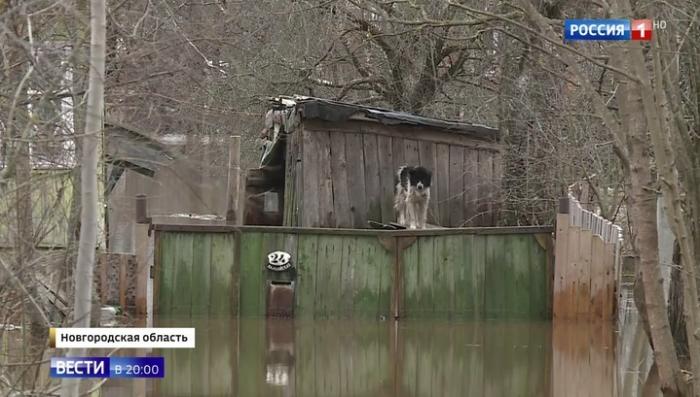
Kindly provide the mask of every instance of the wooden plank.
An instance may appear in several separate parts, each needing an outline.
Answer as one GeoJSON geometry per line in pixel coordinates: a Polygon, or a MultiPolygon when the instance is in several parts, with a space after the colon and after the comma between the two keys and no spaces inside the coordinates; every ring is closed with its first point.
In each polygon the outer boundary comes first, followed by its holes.
{"type": "Polygon", "coordinates": [[[579,266],[580,227],[576,226],[570,226],[568,236],[568,249],[566,262],[567,270],[565,274],[566,276],[563,283],[565,297],[562,312],[565,316],[562,318],[573,319],[576,317],[577,298],[576,292],[578,288],[579,266]]]}
{"type": "Polygon", "coordinates": [[[303,143],[303,192],[302,221],[300,225],[310,227],[320,227],[319,209],[320,181],[320,168],[324,166],[320,161],[319,150],[314,132],[310,131],[304,130],[302,139],[303,143]]]}
{"type": "Polygon", "coordinates": [[[612,319],[615,312],[615,271],[614,267],[616,262],[615,260],[616,250],[615,243],[608,243],[604,245],[604,268],[605,272],[604,277],[604,288],[605,290],[603,306],[603,312],[604,320],[609,321],[612,319]]]}
{"type": "Polygon", "coordinates": [[[449,226],[454,227],[459,227],[463,225],[464,221],[464,151],[462,147],[456,146],[450,146],[449,149],[449,209],[449,226]]]}
{"type": "Polygon", "coordinates": [[[318,195],[319,205],[318,209],[319,215],[319,226],[324,227],[337,227],[334,211],[333,181],[331,173],[331,145],[329,133],[324,131],[315,131],[317,153],[315,154],[318,158],[319,169],[317,171],[319,175],[319,197],[318,195]]]}
{"type": "Polygon", "coordinates": [[[472,241],[468,247],[465,243],[465,250],[464,255],[469,258],[472,265],[470,270],[471,276],[471,282],[468,286],[466,293],[470,295],[472,318],[482,318],[485,314],[485,286],[487,238],[484,236],[464,236],[472,241]]]}
{"type": "Polygon", "coordinates": [[[376,269],[377,276],[376,291],[376,301],[377,299],[376,309],[372,316],[375,318],[390,318],[391,314],[391,306],[392,284],[394,257],[393,253],[387,252],[379,243],[377,239],[373,241],[368,238],[370,246],[368,253],[371,259],[370,265],[376,269]]]}
{"type": "Polygon", "coordinates": [[[210,291],[211,261],[212,239],[218,237],[211,234],[195,234],[193,244],[193,257],[192,288],[191,292],[192,298],[192,304],[191,315],[196,316],[205,315],[209,313],[210,301],[210,291]]]}
{"type": "Polygon", "coordinates": [[[365,194],[365,165],[362,135],[356,133],[354,134],[346,134],[346,157],[347,163],[351,165],[348,169],[348,182],[352,184],[352,189],[350,189],[350,184],[348,189],[352,191],[351,212],[353,216],[353,228],[367,228],[367,206],[365,194]]]}
{"type": "Polygon", "coordinates": [[[175,267],[175,272],[173,304],[173,314],[178,315],[189,315],[191,308],[191,295],[188,293],[181,293],[181,291],[191,291],[191,279],[193,256],[193,234],[186,233],[182,233],[177,236],[175,267]]]}
{"type": "Polygon", "coordinates": [[[478,187],[478,154],[476,150],[465,148],[464,153],[463,185],[464,193],[463,199],[464,203],[464,208],[465,226],[477,226],[478,218],[477,206],[478,202],[478,196],[479,192],[478,187]]]}
{"type": "Polygon", "coordinates": [[[493,177],[493,160],[491,152],[481,151],[478,152],[479,172],[480,179],[479,186],[479,198],[478,211],[480,215],[479,225],[484,226],[492,226],[491,221],[492,217],[491,212],[493,208],[492,202],[493,184],[492,175],[493,177]]]}
{"type": "Polygon", "coordinates": [[[337,132],[330,133],[331,167],[333,194],[333,206],[336,222],[336,227],[348,228],[352,227],[353,223],[350,201],[347,164],[346,160],[345,139],[345,135],[337,132]]]}
{"type": "Polygon", "coordinates": [[[302,136],[303,130],[298,130],[292,140],[294,144],[293,149],[294,147],[296,162],[294,184],[294,202],[290,219],[293,226],[301,226],[301,214],[303,203],[304,192],[303,191],[303,149],[302,136]]]}
{"type": "Polygon", "coordinates": [[[500,222],[500,211],[503,204],[503,188],[502,184],[503,172],[503,158],[501,152],[495,152],[493,156],[492,196],[491,221],[490,225],[498,225],[500,222]]]}
{"type": "MultiPolygon", "coordinates": [[[[238,213],[240,206],[239,207],[240,195],[240,174],[241,170],[240,165],[240,152],[241,136],[230,136],[228,140],[229,146],[229,156],[227,186],[227,223],[232,224],[239,224],[243,223],[242,214],[238,213]]],[[[205,166],[209,168],[210,164],[203,164],[205,166]]],[[[209,147],[209,144],[204,147],[209,147]]]]}
{"type": "Polygon", "coordinates": [[[287,135],[287,145],[285,161],[285,173],[284,202],[283,225],[287,226],[291,226],[295,225],[294,219],[297,208],[296,205],[296,188],[298,148],[298,144],[297,142],[301,133],[299,130],[297,133],[287,135]]]}
{"type": "Polygon", "coordinates": [[[451,271],[453,267],[450,263],[449,258],[450,254],[447,250],[447,237],[434,238],[433,274],[432,287],[431,285],[433,311],[431,315],[438,317],[443,317],[448,318],[451,308],[450,284],[454,280],[450,280],[452,277],[451,271]]]}
{"type": "Polygon", "coordinates": [[[484,289],[484,315],[488,318],[502,318],[507,312],[507,293],[509,273],[511,271],[505,250],[503,237],[499,236],[487,236],[486,240],[484,289]]]}
{"type": "Polygon", "coordinates": [[[326,131],[335,131],[349,133],[353,133],[359,130],[369,134],[382,135],[400,138],[406,138],[420,141],[424,140],[442,144],[470,147],[482,150],[497,151],[501,150],[501,146],[498,142],[486,140],[477,139],[458,132],[448,131],[423,127],[413,127],[404,125],[395,127],[383,125],[373,122],[354,121],[346,123],[334,123],[308,119],[304,121],[305,129],[312,129],[326,131]]]}
{"type": "Polygon", "coordinates": [[[296,316],[300,318],[313,318],[315,301],[316,276],[318,247],[318,235],[300,235],[298,238],[298,260],[297,264],[298,268],[298,283],[296,292],[297,300],[296,316]]]}
{"type": "MultiPolygon", "coordinates": [[[[213,317],[225,317],[230,316],[239,309],[233,305],[238,300],[236,296],[239,293],[232,287],[238,283],[234,279],[234,271],[236,266],[235,239],[233,234],[226,235],[211,235],[210,251],[211,249],[210,258],[211,258],[209,287],[209,314],[213,317]]],[[[203,249],[208,249],[205,245],[203,249]]],[[[245,257],[248,262],[248,257],[245,257]]]]}
{"type": "Polygon", "coordinates": [[[378,154],[380,178],[380,192],[381,212],[382,222],[386,223],[395,221],[393,206],[395,185],[394,187],[395,172],[392,145],[391,138],[384,136],[377,136],[378,154]]]}
{"type": "Polygon", "coordinates": [[[436,158],[437,168],[433,175],[436,186],[431,187],[431,193],[436,190],[438,191],[439,202],[438,203],[439,225],[446,227],[450,226],[449,198],[450,200],[449,191],[450,176],[449,173],[449,146],[444,144],[438,144],[436,149],[437,159],[436,158]]]}
{"type": "Polygon", "coordinates": [[[547,250],[551,248],[551,236],[545,234],[538,238],[538,235],[528,236],[518,236],[525,238],[528,244],[529,256],[530,288],[530,318],[535,319],[549,319],[551,308],[549,302],[549,297],[552,291],[550,283],[551,274],[550,263],[551,258],[547,250]],[[544,247],[539,243],[543,240],[546,244],[544,247]]]}
{"type": "Polygon", "coordinates": [[[447,259],[445,263],[446,269],[445,275],[447,279],[447,292],[449,299],[449,318],[463,317],[465,312],[465,305],[464,294],[460,294],[463,289],[465,284],[467,271],[470,264],[467,258],[462,255],[465,243],[463,236],[447,236],[443,238],[445,244],[444,248],[447,259]]]}
{"type": "Polygon", "coordinates": [[[419,303],[419,255],[419,244],[415,243],[402,252],[402,269],[403,306],[403,311],[404,315],[410,318],[414,315],[419,303]]]}
{"type": "Polygon", "coordinates": [[[163,248],[163,236],[170,233],[159,232],[155,231],[154,234],[154,272],[152,284],[153,286],[153,307],[154,319],[161,313],[162,305],[170,306],[168,300],[164,298],[170,291],[169,287],[163,291],[163,286],[166,285],[163,279],[164,269],[169,260],[165,258],[163,248]]]}
{"type": "Polygon", "coordinates": [[[591,259],[592,231],[584,228],[580,231],[579,267],[579,271],[577,291],[577,303],[576,310],[577,318],[585,321],[590,319],[591,299],[590,289],[591,281],[591,259]]]}
{"type": "Polygon", "coordinates": [[[340,284],[342,279],[342,274],[341,270],[344,238],[340,236],[319,236],[318,240],[315,295],[314,318],[330,318],[336,316],[343,286],[340,284]]]}
{"type": "MultiPolygon", "coordinates": [[[[382,207],[381,203],[382,199],[381,194],[379,160],[378,155],[377,136],[370,134],[363,134],[363,145],[365,164],[364,170],[365,172],[365,195],[367,202],[367,220],[381,221],[382,217],[381,211],[382,207]]],[[[366,224],[361,227],[368,227],[366,224]]]]}
{"type": "MultiPolygon", "coordinates": [[[[243,233],[241,236],[241,251],[239,256],[240,260],[239,264],[240,272],[240,301],[239,303],[241,316],[252,316],[263,315],[264,311],[264,302],[261,301],[260,294],[263,289],[264,259],[261,255],[264,233],[243,233]]],[[[212,261],[214,265],[211,269],[218,268],[215,258],[218,252],[213,245],[212,261]]],[[[215,274],[212,274],[212,287],[219,282],[215,274]]],[[[212,294],[212,306],[215,297],[212,294]]]]}
{"type": "Polygon", "coordinates": [[[566,295],[568,278],[567,274],[569,267],[567,262],[568,256],[569,227],[570,217],[568,213],[558,213],[556,220],[555,258],[554,273],[553,300],[553,315],[554,319],[566,317],[565,311],[566,309],[566,295]]]}
{"type": "Polygon", "coordinates": [[[379,308],[379,297],[381,270],[377,259],[378,247],[377,241],[364,238],[360,240],[362,266],[357,270],[365,273],[360,278],[361,284],[359,290],[360,294],[358,299],[355,300],[355,306],[360,308],[362,314],[369,317],[376,318],[379,308]]]}
{"type": "MultiPolygon", "coordinates": [[[[431,172],[435,173],[437,169],[437,145],[430,141],[419,141],[419,153],[420,165],[424,166],[431,170],[431,172]]],[[[434,224],[438,224],[437,220],[438,216],[438,206],[439,198],[437,189],[431,189],[431,199],[429,204],[428,219],[428,223],[434,224]]]]}
{"type": "Polygon", "coordinates": [[[509,300],[508,304],[510,315],[519,318],[529,318],[531,315],[532,295],[536,294],[540,291],[534,291],[535,284],[541,289],[545,288],[543,284],[536,284],[533,279],[536,276],[531,259],[530,251],[532,244],[537,244],[532,236],[514,235],[508,238],[509,242],[509,246],[508,250],[512,268],[512,284],[509,289],[509,300]]]}
{"type": "Polygon", "coordinates": [[[405,154],[405,145],[404,138],[396,137],[391,138],[392,145],[393,167],[393,171],[395,175],[400,167],[406,165],[405,154]]]}
{"type": "Polygon", "coordinates": [[[404,165],[415,166],[419,164],[420,160],[418,145],[418,141],[408,139],[404,139],[404,165]]]}
{"type": "Polygon", "coordinates": [[[343,236],[343,248],[340,267],[340,294],[337,309],[339,313],[350,315],[354,312],[353,304],[353,294],[354,278],[356,274],[356,269],[354,268],[357,243],[358,237],[348,236],[343,236]]]}
{"type": "Polygon", "coordinates": [[[419,248],[419,255],[418,292],[417,297],[418,301],[416,307],[415,315],[423,318],[432,314],[435,310],[432,293],[434,286],[433,276],[435,271],[435,264],[436,260],[435,253],[435,237],[424,237],[418,239],[417,244],[419,248]]]}

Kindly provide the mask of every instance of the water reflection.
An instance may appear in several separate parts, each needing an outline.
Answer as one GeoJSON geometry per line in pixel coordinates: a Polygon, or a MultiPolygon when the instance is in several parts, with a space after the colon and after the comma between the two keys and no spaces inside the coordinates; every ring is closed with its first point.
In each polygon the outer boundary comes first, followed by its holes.
{"type": "MultiPolygon", "coordinates": [[[[137,395],[135,390],[127,392],[123,387],[138,387],[138,395],[184,396],[199,395],[286,397],[367,396],[375,397],[450,396],[561,396],[578,395],[619,396],[616,378],[614,332],[611,328],[586,324],[553,324],[549,322],[488,322],[385,321],[323,321],[244,319],[239,321],[203,320],[194,322],[197,331],[196,349],[153,351],[166,359],[166,378],[146,385],[143,381],[108,382],[104,395],[137,395]]],[[[158,321],[158,326],[187,326],[194,323],[189,320],[158,321]]]]}

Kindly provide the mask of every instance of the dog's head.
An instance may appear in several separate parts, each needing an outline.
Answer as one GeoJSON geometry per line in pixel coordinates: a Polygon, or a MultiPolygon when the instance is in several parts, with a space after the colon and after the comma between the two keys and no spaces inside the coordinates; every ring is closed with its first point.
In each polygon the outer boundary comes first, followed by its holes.
{"type": "Polygon", "coordinates": [[[428,189],[431,184],[432,175],[431,171],[424,167],[414,167],[409,172],[409,177],[410,185],[416,188],[417,192],[421,192],[428,189]]]}

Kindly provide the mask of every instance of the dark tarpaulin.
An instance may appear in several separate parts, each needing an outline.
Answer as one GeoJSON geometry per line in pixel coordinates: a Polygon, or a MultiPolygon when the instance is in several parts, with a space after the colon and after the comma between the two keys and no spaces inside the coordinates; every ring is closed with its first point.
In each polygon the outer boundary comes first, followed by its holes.
{"type": "Polygon", "coordinates": [[[331,122],[337,122],[348,121],[350,117],[360,114],[386,125],[402,125],[423,126],[466,135],[482,140],[497,141],[501,138],[497,129],[481,125],[455,121],[444,120],[426,117],[404,112],[400,112],[383,109],[351,104],[316,98],[299,97],[295,99],[298,108],[302,114],[304,119],[316,119],[331,122]]]}

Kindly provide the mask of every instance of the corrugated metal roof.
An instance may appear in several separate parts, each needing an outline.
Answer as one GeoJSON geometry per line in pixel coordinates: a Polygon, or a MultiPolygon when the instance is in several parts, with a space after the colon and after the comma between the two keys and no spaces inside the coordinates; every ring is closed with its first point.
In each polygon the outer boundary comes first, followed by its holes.
{"type": "Polygon", "coordinates": [[[338,122],[362,119],[372,120],[387,125],[401,125],[422,126],[467,135],[482,140],[497,141],[501,138],[499,130],[484,125],[426,117],[410,113],[346,103],[325,99],[302,96],[295,96],[291,97],[281,96],[270,99],[273,108],[277,109],[290,108],[294,107],[298,110],[304,119],[315,119],[332,122],[338,122]]]}
{"type": "Polygon", "coordinates": [[[107,161],[115,166],[110,174],[107,189],[109,193],[114,187],[122,174],[125,167],[147,176],[152,177],[159,166],[166,165],[175,159],[175,155],[168,149],[167,145],[161,143],[133,127],[111,122],[105,122],[105,128],[107,161]]]}

